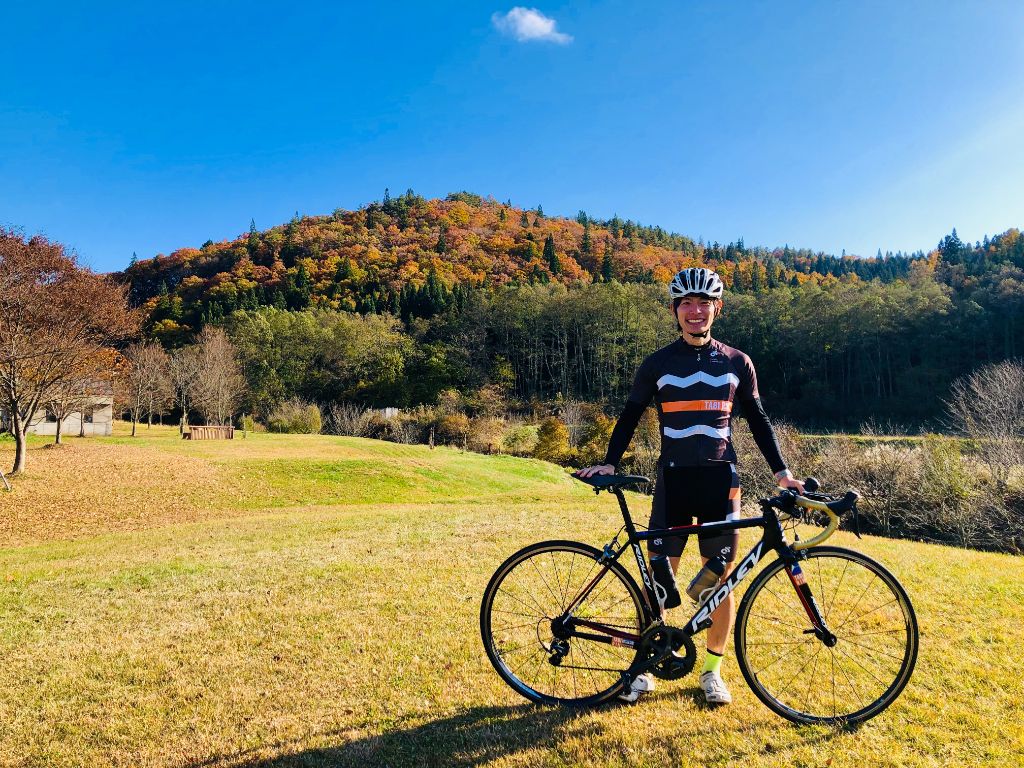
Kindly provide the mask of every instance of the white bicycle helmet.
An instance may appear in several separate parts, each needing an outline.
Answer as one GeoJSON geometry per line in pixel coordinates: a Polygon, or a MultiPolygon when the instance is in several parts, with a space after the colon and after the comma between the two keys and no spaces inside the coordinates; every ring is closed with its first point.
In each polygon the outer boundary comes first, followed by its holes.
{"type": "Polygon", "coordinates": [[[724,285],[719,275],[712,270],[705,268],[688,268],[677,273],[670,282],[668,288],[670,295],[673,299],[696,295],[706,296],[712,299],[720,299],[724,291],[724,285]]]}

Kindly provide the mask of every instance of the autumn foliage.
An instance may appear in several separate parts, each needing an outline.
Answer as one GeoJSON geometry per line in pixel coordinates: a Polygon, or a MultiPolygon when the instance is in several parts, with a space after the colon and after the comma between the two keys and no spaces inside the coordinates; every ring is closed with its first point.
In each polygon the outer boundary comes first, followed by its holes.
{"type": "Polygon", "coordinates": [[[462,191],[442,200],[427,200],[411,192],[353,211],[338,210],[327,216],[295,216],[290,222],[260,232],[255,225],[232,241],[187,248],[133,263],[121,276],[130,284],[133,301],[146,309],[151,335],[172,344],[236,310],[270,306],[288,310],[323,309],[368,313],[389,312],[403,318],[428,317],[463,300],[467,290],[542,283],[582,284],[605,282],[663,283],[685,266],[705,264],[719,268],[728,287],[741,291],[834,278],[846,274],[888,278],[907,274],[909,259],[838,259],[794,248],[748,249],[741,240],[725,245],[706,243],[616,217],[601,222],[581,212],[574,219],[546,217],[540,209],[526,210],[462,191]]]}

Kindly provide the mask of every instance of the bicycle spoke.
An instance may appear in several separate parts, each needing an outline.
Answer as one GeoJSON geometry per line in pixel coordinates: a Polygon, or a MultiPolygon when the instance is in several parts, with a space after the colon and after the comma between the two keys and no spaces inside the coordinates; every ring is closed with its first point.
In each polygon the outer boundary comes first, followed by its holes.
{"type": "Polygon", "coordinates": [[[498,628],[503,632],[509,632],[513,630],[518,629],[529,626],[536,626],[537,622],[532,621],[524,623],[510,626],[502,625],[498,628]]]}
{"type": "Polygon", "coordinates": [[[891,634],[900,633],[906,633],[905,627],[903,627],[885,630],[879,630],[874,632],[860,633],[846,633],[842,636],[846,638],[851,637],[863,637],[873,635],[891,634]]]}
{"type": "Polygon", "coordinates": [[[558,595],[559,604],[563,606],[567,605],[565,593],[564,589],[562,587],[560,574],[558,568],[557,562],[554,557],[553,553],[549,552],[549,556],[554,572],[554,578],[556,586],[558,589],[558,595]]]}
{"type": "Polygon", "coordinates": [[[533,607],[509,591],[503,589],[499,589],[498,592],[507,596],[524,606],[525,608],[539,611],[541,616],[546,618],[550,618],[544,608],[531,597],[534,603],[533,607]]]}
{"type": "Polygon", "coordinates": [[[535,560],[531,559],[530,561],[540,577],[545,587],[560,607],[565,607],[558,603],[560,602],[558,596],[550,587],[539,568],[535,560]]]}
{"type": "Polygon", "coordinates": [[[846,653],[845,651],[840,648],[838,652],[842,653],[865,672],[870,677],[883,686],[888,685],[876,676],[866,667],[855,658],[846,653]]]}
{"type": "Polygon", "coordinates": [[[492,613],[497,614],[504,614],[514,616],[535,618],[535,614],[528,614],[520,612],[492,608],[492,613]]]}
{"type": "Polygon", "coordinates": [[[806,625],[800,625],[784,622],[779,619],[758,614],[752,618],[759,618],[771,622],[796,629],[802,632],[809,627],[806,625]]]}
{"type": "MultiPolygon", "coordinates": [[[[754,674],[761,675],[768,669],[784,658],[786,658],[790,655],[791,651],[786,651],[781,654],[777,655],[773,661],[757,670],[754,674]]],[[[811,635],[807,639],[800,643],[800,646],[810,642],[815,639],[811,635]]]]}
{"type": "MultiPolygon", "coordinates": [[[[780,698],[787,691],[789,687],[796,679],[803,670],[807,668],[805,664],[804,666],[799,668],[795,674],[790,679],[784,687],[777,693],[780,698]]],[[[818,647],[813,658],[815,660],[816,660],[821,651],[821,647],[818,647]]]]}
{"type": "MultiPolygon", "coordinates": [[[[843,571],[835,588],[826,610],[825,620],[830,615],[840,592],[841,588],[849,567],[849,561],[844,561],[843,571]]],[[[818,570],[819,580],[819,584],[821,584],[823,568],[818,570]]],[[[823,600],[827,599],[827,593],[822,592],[823,600]]]]}
{"type": "MultiPolygon", "coordinates": [[[[843,665],[839,663],[840,670],[842,671],[847,683],[851,689],[855,694],[857,696],[858,702],[862,700],[862,698],[859,690],[853,682],[843,665]]],[[[833,658],[836,656],[833,652],[833,658]]]]}
{"type": "Polygon", "coordinates": [[[865,585],[864,589],[859,596],[857,600],[847,614],[843,621],[839,623],[839,627],[844,626],[849,617],[854,613],[868,591],[877,578],[876,575],[872,580],[865,585]]]}
{"type": "MultiPolygon", "coordinates": [[[[887,602],[858,615],[855,620],[863,619],[866,616],[899,601],[895,597],[887,602]]],[[[848,617],[835,631],[838,631],[847,625],[852,619],[848,617]]]]}
{"type": "Polygon", "coordinates": [[[889,653],[863,644],[854,642],[844,637],[843,642],[863,648],[872,652],[877,653],[902,661],[903,657],[903,654],[898,655],[889,653]]]}
{"type": "Polygon", "coordinates": [[[809,700],[811,697],[812,687],[817,682],[816,677],[818,654],[815,654],[814,661],[810,674],[808,677],[808,687],[803,700],[809,700]]]}

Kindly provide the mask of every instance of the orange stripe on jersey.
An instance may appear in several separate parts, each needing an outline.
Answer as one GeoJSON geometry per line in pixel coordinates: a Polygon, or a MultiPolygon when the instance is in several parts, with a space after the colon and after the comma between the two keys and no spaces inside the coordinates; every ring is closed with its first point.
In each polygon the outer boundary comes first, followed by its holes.
{"type": "Polygon", "coordinates": [[[741,496],[741,488],[731,488],[728,495],[729,500],[739,499],[741,496]]]}
{"type": "Polygon", "coordinates": [[[730,413],[732,409],[732,402],[724,400],[691,400],[687,401],[671,401],[661,403],[662,412],[701,411],[716,411],[730,413]]]}

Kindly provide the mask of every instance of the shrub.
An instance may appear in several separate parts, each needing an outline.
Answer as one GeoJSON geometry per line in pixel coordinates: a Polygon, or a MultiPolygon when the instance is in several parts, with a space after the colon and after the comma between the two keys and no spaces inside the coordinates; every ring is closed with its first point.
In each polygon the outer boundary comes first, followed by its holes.
{"type": "Polygon", "coordinates": [[[336,402],[329,404],[327,411],[326,432],[330,434],[359,437],[363,436],[368,413],[367,409],[354,403],[336,402]]]}
{"type": "Polygon", "coordinates": [[[599,412],[583,427],[577,452],[577,460],[581,466],[589,466],[602,462],[607,451],[609,441],[615,422],[604,414],[599,412]]]}
{"type": "Polygon", "coordinates": [[[463,445],[468,437],[470,426],[470,419],[464,413],[449,413],[438,418],[435,424],[435,440],[440,443],[452,445],[463,445]]]}
{"type": "Polygon", "coordinates": [[[502,441],[502,450],[507,453],[518,456],[529,456],[533,454],[538,442],[538,427],[534,425],[518,424],[506,429],[502,441]]]}
{"type": "Polygon", "coordinates": [[[406,444],[420,442],[421,432],[416,423],[414,418],[401,413],[393,416],[386,416],[381,412],[369,411],[364,414],[361,427],[361,436],[376,439],[406,444]]]}
{"type": "Polygon", "coordinates": [[[487,384],[465,398],[464,403],[470,412],[478,416],[501,417],[508,409],[507,395],[504,387],[494,384],[487,384]]]}
{"type": "Polygon", "coordinates": [[[504,426],[503,420],[497,418],[484,416],[472,419],[469,426],[468,445],[471,450],[487,453],[492,453],[501,449],[504,426]]]}
{"type": "Polygon", "coordinates": [[[268,431],[267,430],[266,426],[259,422],[258,423],[250,413],[241,418],[239,427],[245,431],[259,433],[268,431]]]}
{"type": "Polygon", "coordinates": [[[297,398],[293,398],[282,403],[275,407],[268,417],[268,429],[273,432],[304,434],[319,434],[322,427],[322,419],[320,411],[316,405],[297,398]]]}
{"type": "Polygon", "coordinates": [[[556,417],[551,416],[545,419],[541,424],[538,430],[538,441],[533,453],[535,458],[562,464],[568,463],[572,458],[572,453],[569,443],[569,433],[564,423],[556,417]]]}

